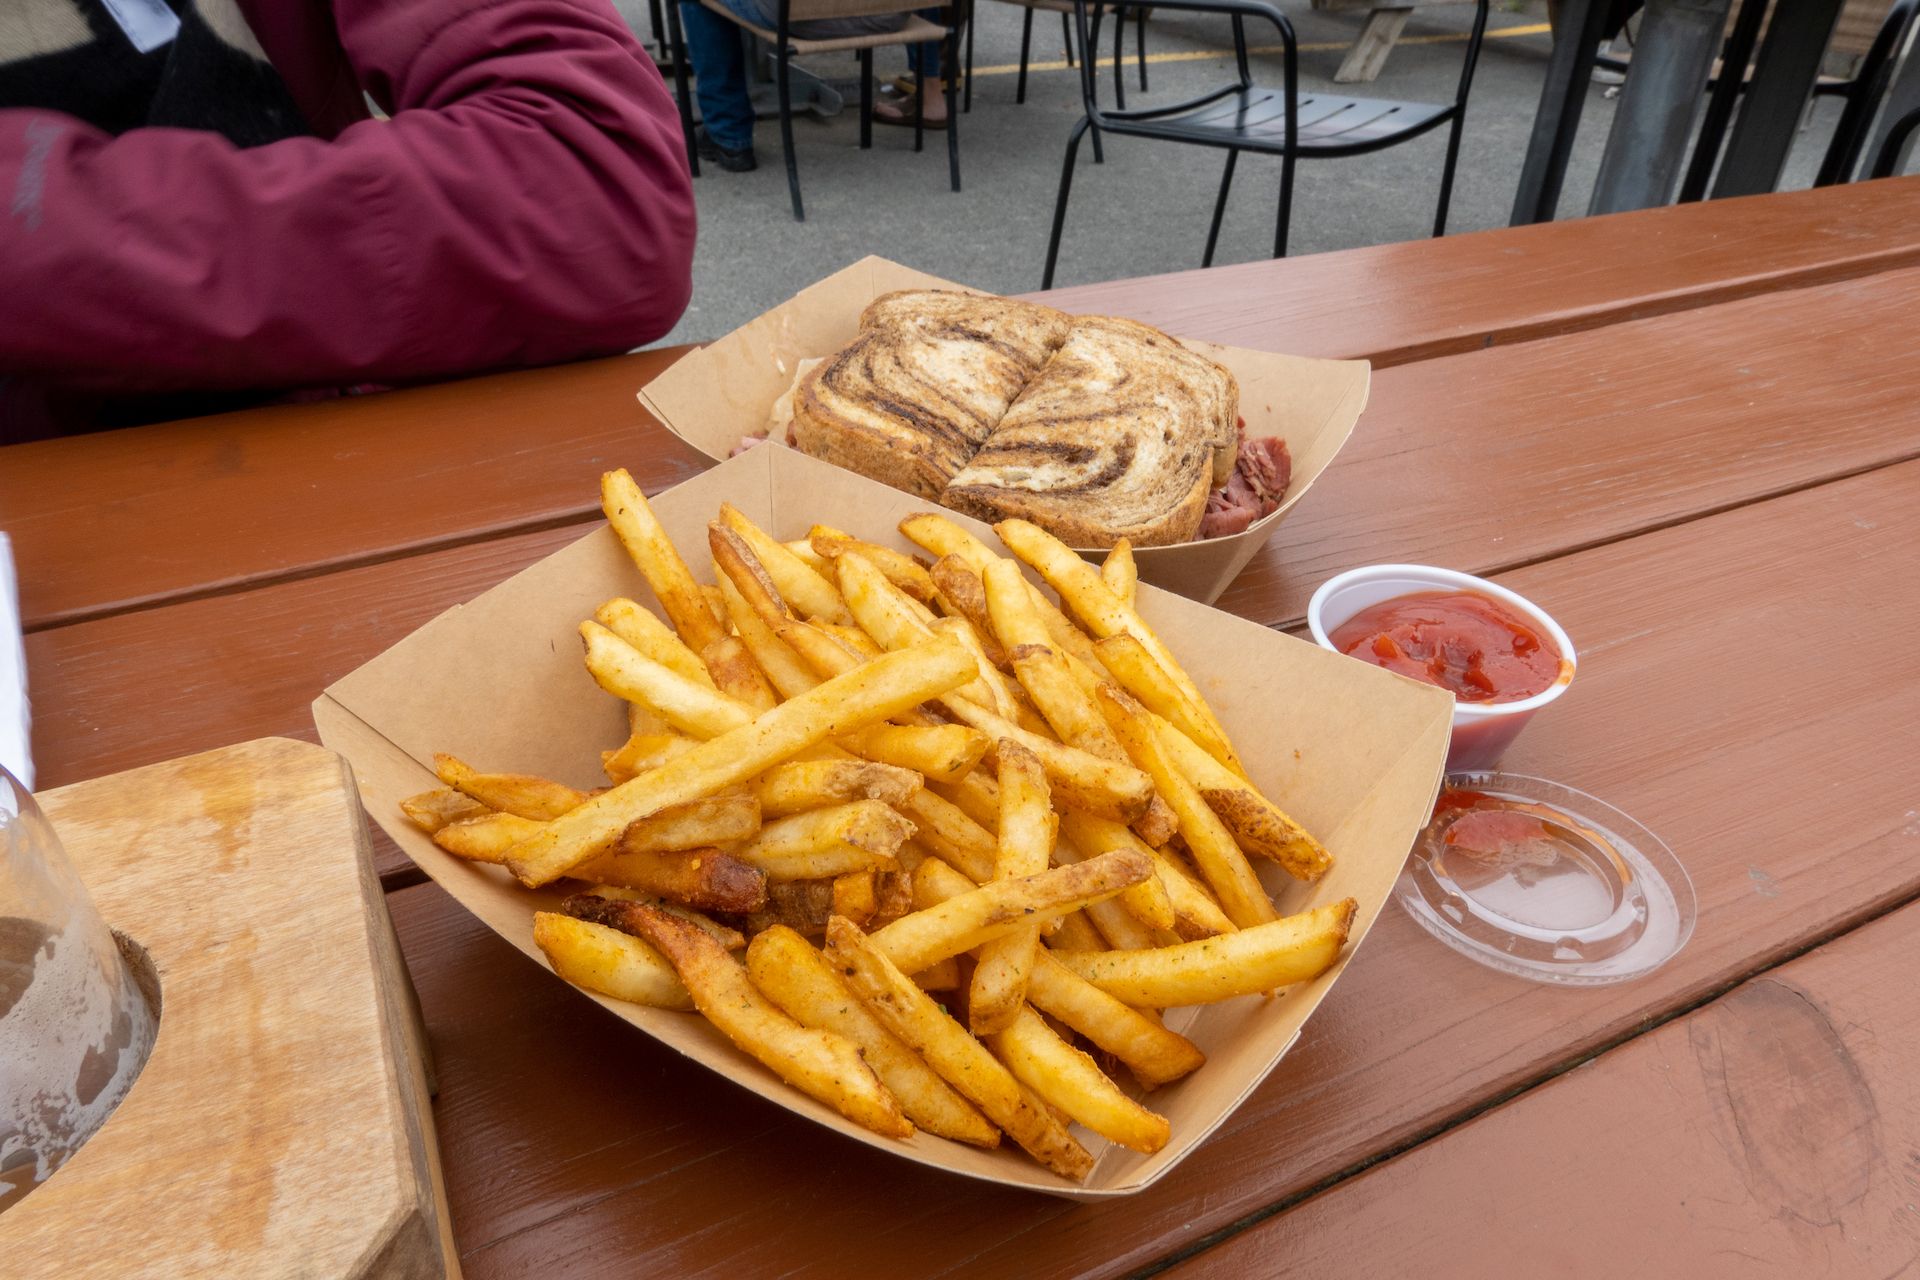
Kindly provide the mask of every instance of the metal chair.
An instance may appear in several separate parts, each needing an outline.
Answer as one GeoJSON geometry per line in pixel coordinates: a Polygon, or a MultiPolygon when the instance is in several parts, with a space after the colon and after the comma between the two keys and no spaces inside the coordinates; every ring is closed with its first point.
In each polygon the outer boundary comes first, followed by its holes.
{"type": "MultiPolygon", "coordinates": [[[[874,48],[944,41],[946,124],[951,190],[961,191],[957,143],[958,117],[956,93],[960,27],[966,15],[964,0],[954,6],[954,23],[942,26],[920,17],[902,0],[778,0],[776,25],[770,30],[749,21],[716,0],[699,0],[702,6],[769,43],[774,52],[782,144],[794,220],[805,221],[793,138],[789,67],[793,56],[856,50],[861,74],[860,149],[871,148],[873,91],[872,52],[874,48]],[[798,21],[907,13],[907,23],[898,31],[816,40],[791,36],[791,26],[798,21]]],[[[676,3],[667,5],[678,101],[692,174],[699,176],[688,75],[688,62],[676,3]]],[[[914,152],[924,150],[925,78],[914,128],[914,152]]]]}
{"type": "MultiPolygon", "coordinates": [[[[1894,0],[1869,48],[1850,77],[1819,76],[1811,92],[1814,97],[1838,97],[1845,102],[1813,185],[1820,188],[1849,180],[1855,172],[1871,131],[1874,114],[1894,73],[1897,53],[1920,5],[1920,0],[1894,0]]],[[[1768,0],[1744,0],[1706,85],[1711,103],[1701,123],[1695,153],[1678,198],[1684,203],[1703,199],[1732,117],[1734,102],[1744,93],[1759,33],[1770,6],[1768,0]],[[1731,61],[1746,64],[1738,81],[1723,81],[1724,69],[1731,61]]],[[[1624,74],[1630,69],[1631,59],[1603,54],[1595,59],[1593,66],[1624,74]]]]}
{"type": "MultiPolygon", "coordinates": [[[[1225,149],[1227,156],[1202,263],[1210,267],[1239,153],[1245,151],[1281,156],[1282,168],[1273,257],[1284,257],[1288,238],[1295,162],[1302,157],[1335,158],[1372,152],[1410,140],[1446,123],[1450,128],[1433,233],[1444,234],[1466,105],[1488,17],[1489,0],[1479,0],[1454,101],[1445,105],[1298,93],[1297,41],[1289,20],[1267,0],[1154,0],[1153,8],[1227,15],[1232,21],[1238,80],[1204,95],[1164,107],[1132,111],[1103,109],[1098,101],[1097,76],[1082,75],[1085,113],[1069,136],[1041,288],[1051,289],[1079,143],[1089,130],[1225,149]],[[1268,22],[1278,30],[1283,44],[1283,85],[1278,89],[1256,86],[1251,75],[1245,25],[1247,18],[1268,22]]],[[[1088,48],[1088,0],[1074,0],[1082,48],[1088,48]]]]}
{"type": "Polygon", "coordinates": [[[1901,161],[1902,153],[1915,130],[1920,127],[1920,108],[1915,108],[1892,124],[1871,169],[1869,176],[1875,179],[1893,176],[1901,161]]]}

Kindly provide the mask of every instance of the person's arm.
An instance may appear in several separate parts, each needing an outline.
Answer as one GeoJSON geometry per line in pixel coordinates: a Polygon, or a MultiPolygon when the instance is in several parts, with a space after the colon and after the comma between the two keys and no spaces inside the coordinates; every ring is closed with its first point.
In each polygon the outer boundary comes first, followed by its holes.
{"type": "Polygon", "coordinates": [[[689,295],[695,215],[677,113],[660,77],[606,0],[332,0],[341,41],[366,90],[393,118],[356,124],[330,142],[306,137],[241,151],[213,133],[147,128],[112,139],[63,114],[0,110],[0,371],[112,390],[272,387],[421,379],[494,366],[541,363],[630,347],[661,337],[681,315],[689,295]]]}

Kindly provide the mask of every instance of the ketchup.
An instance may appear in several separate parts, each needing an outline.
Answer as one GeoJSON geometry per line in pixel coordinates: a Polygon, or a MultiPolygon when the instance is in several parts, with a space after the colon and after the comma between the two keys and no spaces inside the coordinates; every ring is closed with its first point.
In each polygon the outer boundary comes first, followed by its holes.
{"type": "Polygon", "coordinates": [[[1451,690],[1461,701],[1481,703],[1521,700],[1546,691],[1560,679],[1564,662],[1552,640],[1504,603],[1481,593],[1469,591],[1427,591],[1396,597],[1366,608],[1335,629],[1330,638],[1336,650],[1388,670],[1451,690]]]}

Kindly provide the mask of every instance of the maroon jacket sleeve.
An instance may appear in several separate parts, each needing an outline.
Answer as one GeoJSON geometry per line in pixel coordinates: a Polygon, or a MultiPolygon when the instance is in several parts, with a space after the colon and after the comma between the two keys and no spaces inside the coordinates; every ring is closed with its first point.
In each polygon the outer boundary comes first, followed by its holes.
{"type": "Polygon", "coordinates": [[[627,348],[661,337],[681,315],[689,295],[695,215],[676,109],[659,75],[606,0],[332,0],[339,37],[363,87],[393,118],[359,122],[332,139],[300,138],[242,151],[213,133],[147,128],[112,139],[65,115],[21,109],[0,114],[0,371],[112,391],[301,386],[422,379],[493,366],[541,363],[627,348]]]}

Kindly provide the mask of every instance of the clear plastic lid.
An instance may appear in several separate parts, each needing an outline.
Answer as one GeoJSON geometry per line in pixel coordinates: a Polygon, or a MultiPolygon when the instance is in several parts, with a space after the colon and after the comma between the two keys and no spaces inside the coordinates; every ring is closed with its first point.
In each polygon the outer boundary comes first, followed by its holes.
{"type": "Polygon", "coordinates": [[[1396,896],[1417,922],[1450,947],[1490,967],[1540,982],[1594,986],[1642,977],[1673,957],[1688,940],[1696,919],[1696,900],[1689,877],[1663,841],[1626,814],[1591,796],[1549,780],[1496,772],[1451,773],[1396,888],[1396,896]]]}

